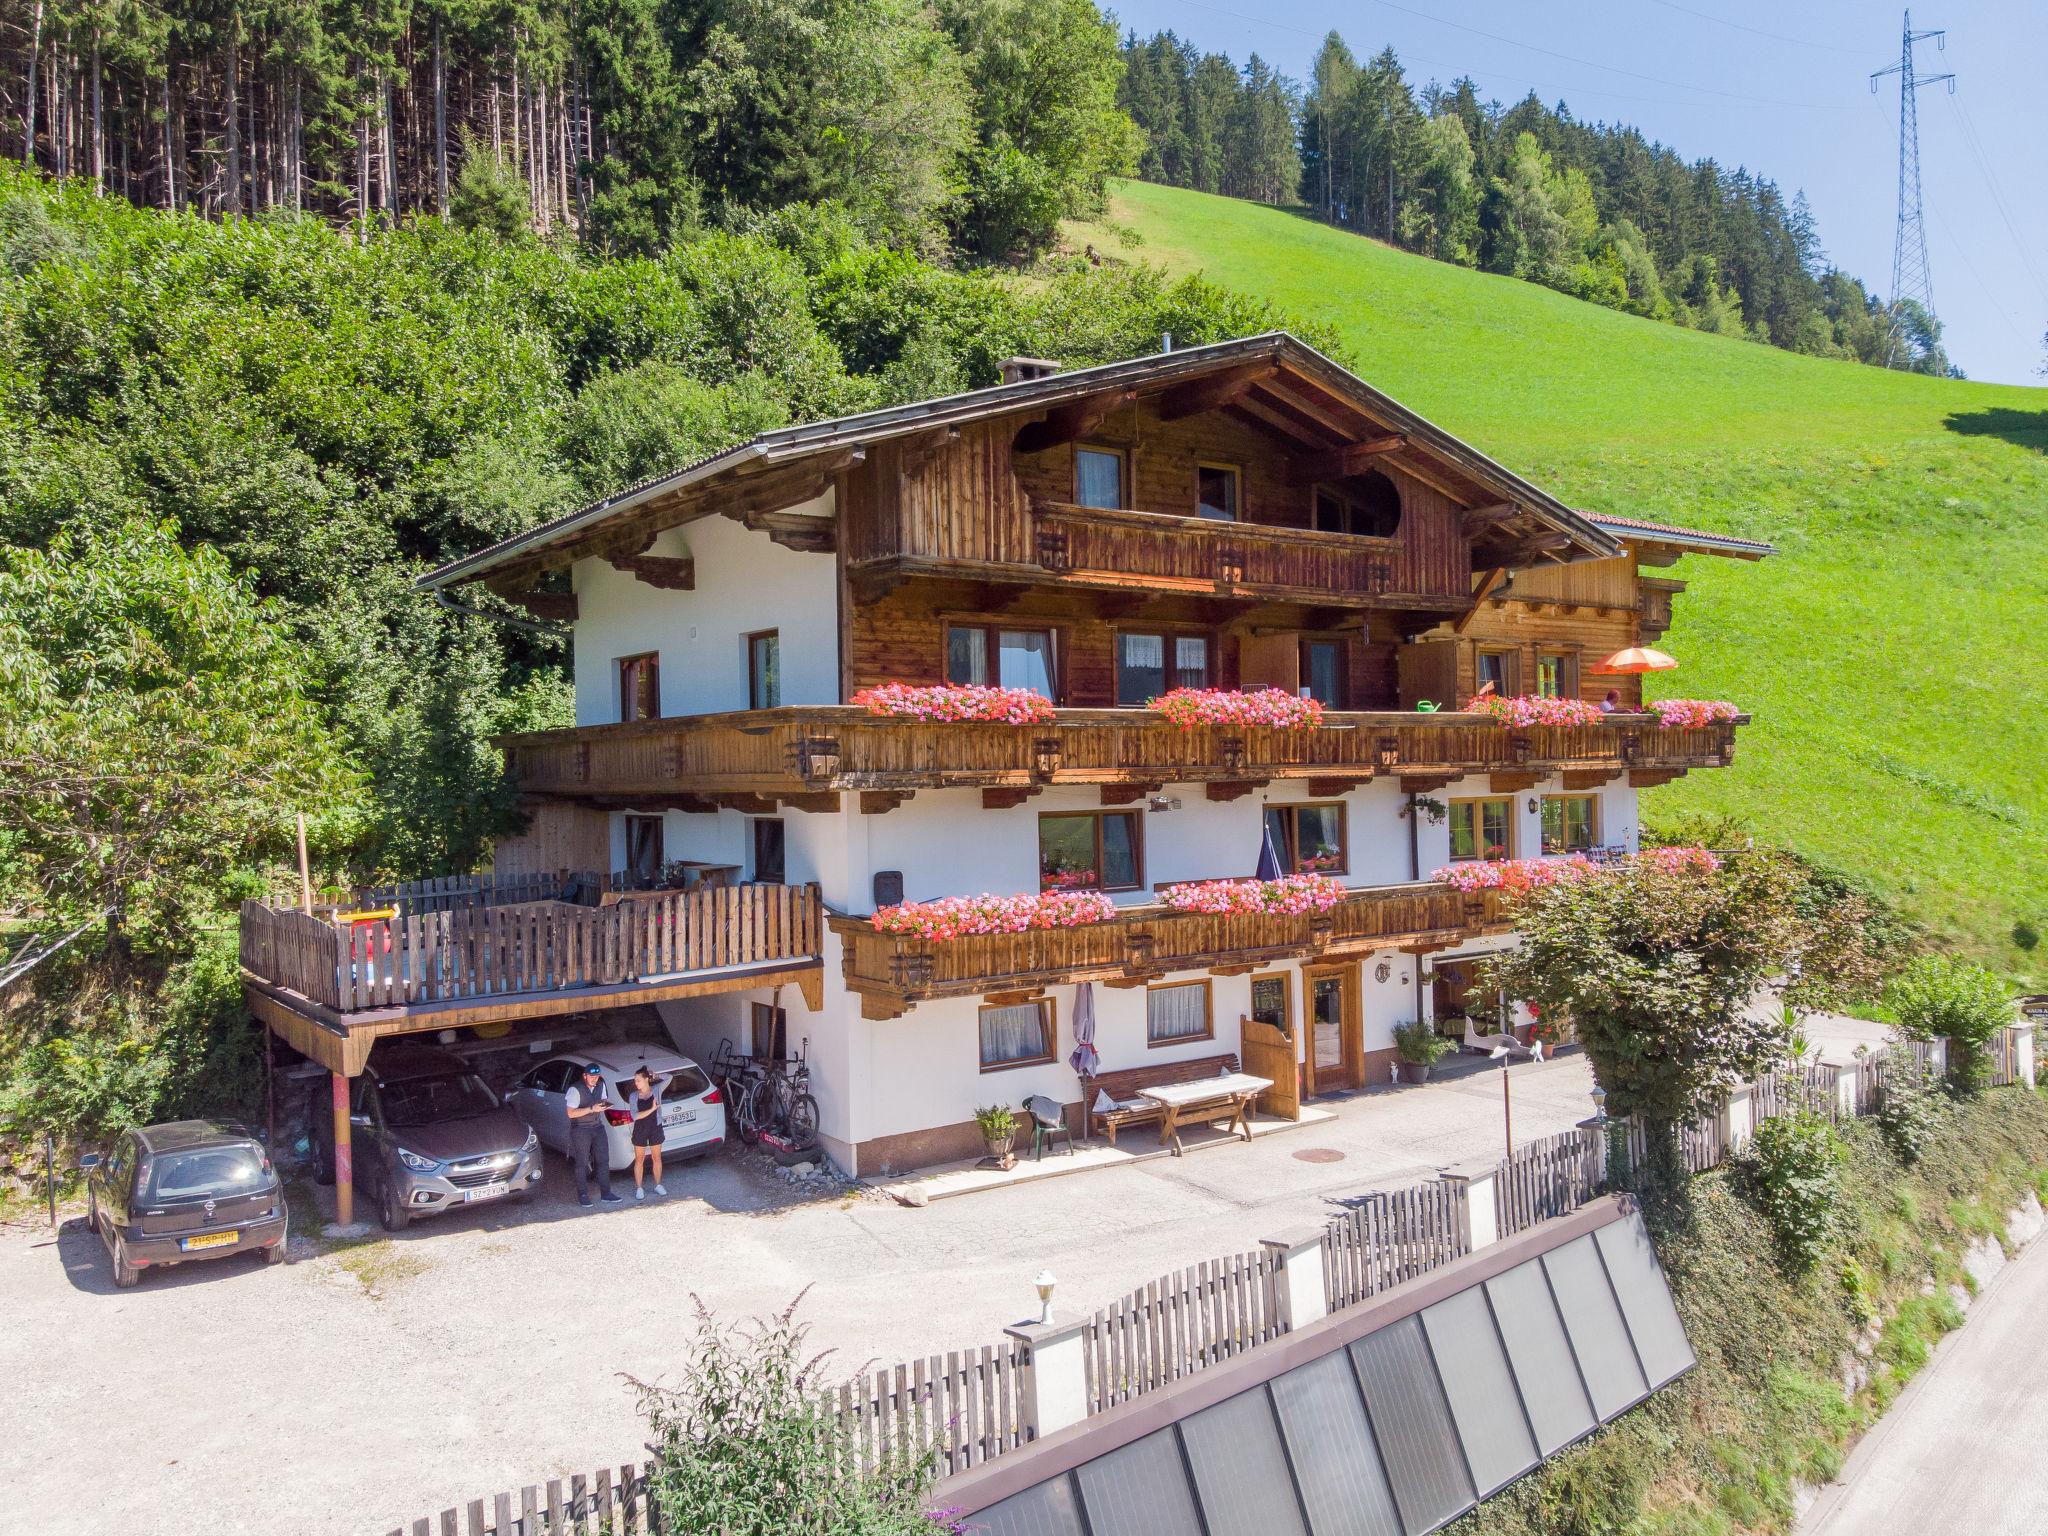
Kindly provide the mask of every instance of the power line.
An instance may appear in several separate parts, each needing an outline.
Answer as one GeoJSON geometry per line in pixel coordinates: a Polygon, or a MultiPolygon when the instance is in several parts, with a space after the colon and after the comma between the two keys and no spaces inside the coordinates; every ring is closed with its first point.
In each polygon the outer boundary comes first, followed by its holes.
{"type": "Polygon", "coordinates": [[[1712,22],[1729,28],[1776,41],[1823,51],[1845,54],[1859,54],[1860,50],[1812,41],[1766,30],[1675,3],[1675,0],[1651,0],[1651,2],[1670,10],[1712,22]]]}
{"type": "Polygon", "coordinates": [[[1974,123],[1959,99],[1951,96],[1951,106],[1963,131],[1964,143],[1975,163],[1999,215],[2014,243],[2022,263],[2044,301],[2048,301],[2048,287],[2025,240],[2021,236],[2012,218],[1991,158],[1974,123]]]}

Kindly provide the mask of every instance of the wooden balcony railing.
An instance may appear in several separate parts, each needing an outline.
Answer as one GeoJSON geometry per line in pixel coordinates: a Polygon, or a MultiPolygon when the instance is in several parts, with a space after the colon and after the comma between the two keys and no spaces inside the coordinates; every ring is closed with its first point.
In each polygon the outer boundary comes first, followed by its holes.
{"type": "Polygon", "coordinates": [[[876,716],[849,706],[810,706],[557,730],[503,738],[509,769],[524,792],[581,798],[738,794],[787,797],[849,790],[902,792],[939,787],[1026,788],[1051,784],[1253,783],[1289,778],[1327,781],[1333,788],[1388,776],[1445,782],[1467,774],[1553,772],[1662,775],[1730,762],[1737,722],[1692,729],[1660,728],[1654,715],[1616,714],[1592,726],[1507,729],[1482,716],[1458,713],[1331,713],[1318,730],[1180,728],[1145,710],[1065,709],[1046,725],[939,723],[876,716]]]}
{"type": "Polygon", "coordinates": [[[1034,552],[1039,565],[1070,580],[1115,585],[1133,584],[1324,604],[1379,597],[1392,589],[1399,541],[1275,526],[1039,501],[1032,508],[1034,552]]]}
{"type": "Polygon", "coordinates": [[[652,893],[596,908],[557,900],[413,910],[393,918],[346,924],[246,901],[241,910],[240,961],[246,974],[338,1014],[580,989],[820,957],[823,909],[817,886],[745,885],[652,893]]]}
{"type": "Polygon", "coordinates": [[[1181,911],[1161,905],[1122,908],[1114,919],[1093,925],[934,941],[877,931],[868,918],[833,915],[829,923],[842,940],[844,984],[862,995],[864,1012],[871,1018],[891,1018],[921,1000],[1025,990],[1084,980],[1137,984],[1178,970],[1248,968],[1291,959],[1336,958],[1404,945],[1453,943],[1478,932],[1505,930],[1500,892],[1464,893],[1435,882],[1353,889],[1334,909],[1318,914],[1221,915],[1181,911]]]}

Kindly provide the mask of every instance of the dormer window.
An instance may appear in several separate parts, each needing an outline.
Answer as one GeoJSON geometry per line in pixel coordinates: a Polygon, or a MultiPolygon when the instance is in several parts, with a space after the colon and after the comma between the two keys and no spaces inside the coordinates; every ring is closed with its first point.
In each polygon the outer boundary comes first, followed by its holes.
{"type": "Polygon", "coordinates": [[[1376,470],[1316,487],[1314,497],[1314,527],[1319,531],[1366,537],[1391,538],[1398,533],[1402,513],[1401,494],[1390,478],[1376,470]]]}
{"type": "Polygon", "coordinates": [[[1197,514],[1206,519],[1235,521],[1239,518],[1240,486],[1241,473],[1237,466],[1205,463],[1197,467],[1197,514]]]}
{"type": "Polygon", "coordinates": [[[1075,448],[1074,499],[1077,504],[1085,507],[1105,509],[1122,509],[1125,505],[1125,455],[1120,449],[1083,445],[1075,448]]]}

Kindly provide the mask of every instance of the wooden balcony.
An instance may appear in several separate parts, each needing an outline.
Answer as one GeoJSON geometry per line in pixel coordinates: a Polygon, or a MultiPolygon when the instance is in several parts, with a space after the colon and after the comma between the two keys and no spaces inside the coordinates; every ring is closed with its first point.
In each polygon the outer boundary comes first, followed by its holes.
{"type": "Polygon", "coordinates": [[[1081,585],[1143,588],[1334,606],[1375,605],[1393,591],[1397,558],[1403,554],[1402,542],[1276,526],[1041,502],[1032,507],[1034,549],[1038,565],[1067,581],[1081,585]]]}
{"type": "Polygon", "coordinates": [[[252,1010],[308,1055],[349,1076],[360,1070],[373,1039],[383,1035],[573,1012],[577,1013],[794,981],[814,1009],[822,1004],[822,907],[817,886],[745,885],[628,895],[596,907],[562,899],[450,902],[443,892],[401,903],[397,916],[351,923],[245,901],[241,913],[239,957],[252,1010]]]}
{"type": "Polygon", "coordinates": [[[1694,729],[1660,728],[1654,715],[1616,713],[1591,726],[1507,729],[1478,714],[1331,713],[1318,730],[1179,728],[1147,710],[1067,709],[1044,725],[939,723],[875,716],[851,706],[813,706],[718,714],[532,733],[502,739],[509,769],[524,793],[575,799],[595,805],[661,804],[689,810],[776,799],[809,811],[834,809],[841,790],[862,793],[862,809],[879,812],[919,789],[981,787],[993,802],[1057,783],[1119,786],[1104,798],[1134,799],[1142,786],[1204,782],[1219,799],[1276,779],[1302,779],[1331,794],[1376,778],[1397,778],[1406,790],[1428,793],[1468,775],[1499,776],[1503,790],[1525,787],[1558,772],[1585,788],[1625,773],[1642,786],[1732,761],[1736,722],[1694,729]]]}
{"type": "Polygon", "coordinates": [[[1390,948],[1441,949],[1481,933],[1507,931],[1499,892],[1463,893],[1434,881],[1355,889],[1333,909],[1321,914],[1232,916],[1187,912],[1160,905],[1123,908],[1111,921],[1080,927],[934,941],[877,931],[868,918],[833,915],[828,921],[842,940],[843,982],[862,997],[865,1017],[893,1018],[917,1003],[931,999],[1034,991],[1051,985],[1098,980],[1113,986],[1137,986],[1174,972],[1205,970],[1232,974],[1292,959],[1334,960],[1390,948]]]}

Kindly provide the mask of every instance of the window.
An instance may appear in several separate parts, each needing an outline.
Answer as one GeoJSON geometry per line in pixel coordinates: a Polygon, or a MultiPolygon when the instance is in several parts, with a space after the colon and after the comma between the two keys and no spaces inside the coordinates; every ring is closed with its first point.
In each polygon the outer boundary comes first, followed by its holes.
{"type": "Polygon", "coordinates": [[[1320,804],[1268,806],[1265,813],[1266,827],[1288,873],[1342,874],[1347,868],[1344,806],[1333,804],[1320,804]]]}
{"type": "Polygon", "coordinates": [[[1074,499],[1080,506],[1109,509],[1124,508],[1124,477],[1125,457],[1122,451],[1108,448],[1082,446],[1075,449],[1074,499]]]}
{"type": "Polygon", "coordinates": [[[1449,808],[1452,861],[1508,859],[1512,854],[1511,818],[1513,801],[1504,797],[1498,798],[1450,801],[1449,808]]]}
{"type": "Polygon", "coordinates": [[[748,635],[747,640],[749,695],[749,709],[766,709],[778,707],[781,701],[779,661],[779,637],[777,631],[767,631],[748,635]]]}
{"type": "Polygon", "coordinates": [[[1210,982],[1202,980],[1147,988],[1147,1029],[1148,1045],[1168,1045],[1213,1038],[1210,982]]]}
{"type": "Polygon", "coordinates": [[[1201,635],[1123,632],[1117,636],[1117,704],[1121,707],[1139,707],[1175,688],[1206,688],[1210,678],[1210,645],[1208,637],[1201,635]]]}
{"type": "Polygon", "coordinates": [[[1289,980],[1285,973],[1252,978],[1250,1017],[1254,1020],[1284,1032],[1290,1031],[1290,1017],[1289,980]]]}
{"type": "Polygon", "coordinates": [[[1496,695],[1511,696],[1516,692],[1513,682],[1513,654],[1507,651],[1478,651],[1475,660],[1475,693],[1483,692],[1490,683],[1496,695]]]}
{"type": "Polygon", "coordinates": [[[1216,464],[1199,464],[1197,471],[1197,516],[1218,520],[1236,520],[1239,515],[1240,470],[1236,467],[1216,464]]]}
{"type": "Polygon", "coordinates": [[[787,1059],[786,1038],[787,1010],[756,1002],[750,1005],[751,1042],[752,1054],[758,1060],[781,1061],[787,1059]]]}
{"type": "Polygon", "coordinates": [[[785,824],[780,818],[755,818],[752,822],[752,880],[779,884],[785,882],[785,824]]]}
{"type": "Polygon", "coordinates": [[[1541,850],[1545,854],[1584,853],[1596,846],[1597,824],[1594,796],[1589,795],[1545,796],[1541,803],[1541,850]]]}
{"type": "Polygon", "coordinates": [[[1126,890],[1141,886],[1139,813],[1130,811],[1111,812],[1040,815],[1038,823],[1042,890],[1069,889],[1126,890]]]}
{"type": "Polygon", "coordinates": [[[664,824],[661,816],[628,814],[625,818],[626,871],[637,880],[651,884],[660,874],[664,865],[664,824]]]}
{"type": "Polygon", "coordinates": [[[1392,538],[1399,530],[1402,509],[1399,491],[1386,475],[1373,471],[1335,484],[1318,486],[1313,497],[1313,524],[1318,531],[1369,537],[1392,538]]]}
{"type": "Polygon", "coordinates": [[[955,624],[947,626],[947,681],[956,685],[1019,687],[1056,700],[1056,668],[1053,635],[1051,631],[1011,629],[990,626],[955,624]]]}
{"type": "Polygon", "coordinates": [[[658,718],[660,714],[658,654],[646,653],[620,659],[618,664],[620,719],[625,722],[658,718]]]}
{"type": "Polygon", "coordinates": [[[1054,1058],[1055,1024],[1052,999],[1039,999],[1017,1005],[984,1007],[979,1011],[980,1064],[983,1071],[1048,1062],[1054,1058]]]}
{"type": "Polygon", "coordinates": [[[1537,655],[1537,694],[1549,697],[1564,697],[1576,693],[1575,670],[1572,657],[1566,653],[1547,652],[1537,655]]]}
{"type": "Polygon", "coordinates": [[[1345,686],[1345,642],[1337,640],[1303,640],[1300,650],[1300,677],[1311,698],[1330,708],[1341,708],[1344,702],[1345,686]]]}

